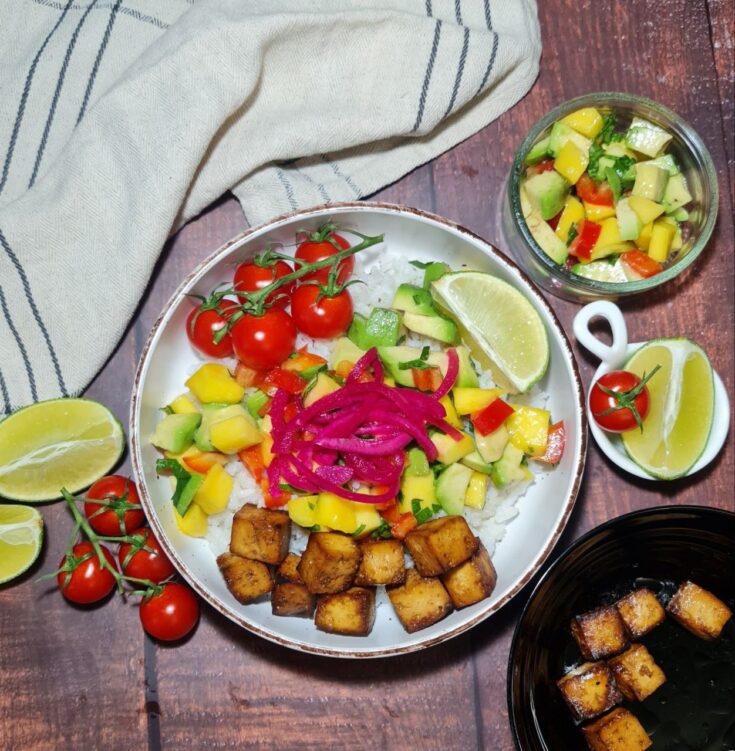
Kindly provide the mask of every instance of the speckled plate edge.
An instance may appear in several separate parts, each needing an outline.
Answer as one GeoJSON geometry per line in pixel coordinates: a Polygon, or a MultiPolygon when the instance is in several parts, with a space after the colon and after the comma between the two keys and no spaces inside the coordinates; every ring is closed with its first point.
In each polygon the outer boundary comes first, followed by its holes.
{"type": "Polygon", "coordinates": [[[545,562],[565,528],[574,507],[581,483],[587,451],[587,422],[582,381],[570,341],[555,313],[534,284],[522,269],[479,235],[447,219],[420,209],[379,202],[341,202],[283,214],[262,225],[247,230],[226,242],[201,262],[189,273],[169,299],[156,320],[143,348],[134,379],[129,422],[129,437],[133,470],[139,487],[141,503],[149,523],[165,551],[178,571],[204,601],[247,631],[286,647],[311,654],[343,658],[374,658],[401,655],[436,645],[467,631],[502,608],[527,584],[545,562]],[[157,332],[171,309],[194,278],[236,246],[243,244],[251,236],[264,234],[299,217],[305,220],[344,211],[392,213],[413,216],[454,231],[481,248],[486,254],[518,275],[527,287],[526,292],[546,311],[554,325],[560,346],[564,349],[572,367],[573,383],[580,423],[579,454],[570,491],[563,507],[563,512],[547,544],[537,555],[524,574],[505,596],[472,618],[427,640],[399,647],[366,651],[358,649],[348,650],[308,645],[274,633],[255,624],[229,609],[194,579],[175,549],[169,543],[156,513],[144,479],[139,432],[139,409],[142,381],[157,332]]]}

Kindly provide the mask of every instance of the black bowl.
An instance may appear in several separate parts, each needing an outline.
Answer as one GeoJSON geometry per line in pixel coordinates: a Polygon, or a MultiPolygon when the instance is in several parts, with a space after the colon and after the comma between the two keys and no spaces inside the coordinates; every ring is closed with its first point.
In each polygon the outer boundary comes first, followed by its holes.
{"type": "MultiPolygon", "coordinates": [[[[682,581],[689,579],[712,592],[731,607],[735,606],[735,513],[695,506],[667,506],[630,513],[599,526],[576,541],[550,567],[537,584],[519,620],[510,650],[508,681],[509,717],[517,748],[523,751],[587,751],[586,743],[555,683],[567,670],[583,661],[568,628],[573,616],[610,603],[639,586],[648,586],[665,604],[682,581]]],[[[735,748],[735,625],[731,618],[718,640],[705,643],[669,619],[641,640],[667,675],[667,682],[643,703],[626,703],[652,737],[655,751],[722,751],[735,748]]]]}

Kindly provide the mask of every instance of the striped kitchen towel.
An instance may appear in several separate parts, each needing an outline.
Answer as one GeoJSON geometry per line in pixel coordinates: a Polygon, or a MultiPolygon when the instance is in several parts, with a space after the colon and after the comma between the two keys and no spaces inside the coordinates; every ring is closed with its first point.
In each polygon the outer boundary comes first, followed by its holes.
{"type": "Polygon", "coordinates": [[[251,225],[293,208],[365,197],[481,129],[521,98],[537,77],[540,43],[535,0],[131,0],[1,0],[0,5],[0,414],[37,400],[80,393],[109,356],[133,314],[168,235],[230,188],[236,194],[251,225]]]}

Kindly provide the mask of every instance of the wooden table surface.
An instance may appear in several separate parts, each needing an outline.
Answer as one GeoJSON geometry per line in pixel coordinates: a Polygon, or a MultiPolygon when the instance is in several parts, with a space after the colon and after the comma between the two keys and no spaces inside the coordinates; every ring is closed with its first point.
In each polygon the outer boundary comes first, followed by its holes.
{"type": "MultiPolygon", "coordinates": [[[[48,533],[41,561],[18,584],[0,589],[0,749],[80,749],[279,748],[512,749],[506,704],[506,664],[513,629],[530,587],[496,615],[463,636],[426,651],[394,659],[356,662],[305,656],[254,637],[205,605],[196,634],[183,644],[169,649],[144,637],[135,607],[118,597],[87,611],[70,607],[48,583],[35,583],[38,574],[52,570],[62,554],[72,520],[62,503],[42,507],[48,533]]],[[[515,148],[532,123],[556,103],[591,90],[618,90],[641,94],[666,104],[694,126],[710,149],[718,171],[720,190],[719,221],[709,247],[682,283],[669,285],[625,306],[632,341],[658,336],[688,336],[703,345],[733,395],[733,218],[733,12],[730,0],[673,0],[663,3],[574,0],[538,0],[544,44],[540,78],[522,102],[474,137],[377,194],[376,199],[423,208],[457,221],[503,248],[496,210],[515,148]]],[[[125,338],[86,394],[109,405],[126,425],[133,375],[142,346],[156,316],[184,275],[209,253],[246,226],[237,202],[226,196],[170,241],[125,338]]],[[[689,503],[733,508],[734,453],[732,436],[716,462],[693,478],[664,485],[635,480],[610,465],[591,442],[584,481],[571,521],[551,558],[590,527],[629,511],[658,505],[689,503]]],[[[568,333],[578,306],[550,298],[568,333]]],[[[587,385],[595,363],[577,348],[576,353],[587,385]]]]}

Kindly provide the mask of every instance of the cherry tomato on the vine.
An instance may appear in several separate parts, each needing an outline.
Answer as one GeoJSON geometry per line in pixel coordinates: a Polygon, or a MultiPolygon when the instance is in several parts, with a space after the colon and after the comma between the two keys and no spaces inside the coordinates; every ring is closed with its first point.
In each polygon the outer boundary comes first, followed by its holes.
{"type": "MultiPolygon", "coordinates": [[[[91,526],[98,534],[106,536],[115,536],[124,535],[144,524],[145,520],[144,512],[141,508],[125,510],[121,519],[113,506],[105,506],[94,502],[86,501],[84,505],[84,512],[91,526]]],[[[137,489],[133,481],[128,478],[118,475],[111,475],[102,478],[93,484],[86,493],[86,498],[102,500],[109,502],[124,501],[130,504],[140,507],[140,502],[137,489]]]]}
{"type": "Polygon", "coordinates": [[[232,356],[233,352],[233,345],[229,334],[225,334],[223,338],[216,344],[213,339],[214,334],[226,326],[229,318],[239,307],[235,301],[223,299],[218,304],[217,308],[210,309],[201,305],[193,309],[188,316],[186,322],[186,332],[192,346],[205,356],[220,358],[232,356]]]}
{"type": "MultiPolygon", "coordinates": [[[[331,231],[326,239],[318,241],[309,239],[301,243],[296,250],[295,258],[310,263],[314,263],[337,254],[340,248],[344,250],[350,248],[350,243],[343,237],[331,231]],[[331,241],[336,242],[337,247],[331,241]]],[[[341,285],[350,279],[354,270],[354,256],[349,256],[338,263],[337,283],[341,285]]],[[[314,280],[324,284],[328,283],[329,267],[316,270],[302,277],[302,281],[314,280]]]]}
{"type": "Polygon", "coordinates": [[[144,629],[150,636],[163,641],[174,641],[182,638],[188,634],[195,626],[199,616],[199,603],[192,590],[186,585],[176,582],[170,582],[163,585],[161,592],[143,600],[140,605],[139,615],[144,629]]]}
{"type": "Polygon", "coordinates": [[[280,364],[293,352],[296,338],[296,327],[291,317],[284,311],[278,308],[269,308],[260,316],[245,314],[234,325],[230,333],[232,340],[235,356],[248,367],[258,370],[268,370],[280,364]]]}
{"type": "MultiPolygon", "coordinates": [[[[606,431],[620,433],[639,428],[648,413],[650,405],[649,392],[641,378],[627,371],[611,371],[601,376],[592,387],[589,398],[590,411],[598,425],[606,431]],[[607,394],[605,390],[612,392],[607,394]]],[[[653,376],[654,370],[649,376],[653,376]]]]}
{"type": "Polygon", "coordinates": [[[145,547],[132,554],[128,561],[128,557],[133,549],[133,545],[129,543],[122,543],[119,548],[118,557],[121,571],[127,576],[142,579],[147,579],[157,584],[165,580],[174,573],[174,568],[157,539],[149,528],[139,528],[129,534],[134,535],[140,535],[145,537],[145,547]]]}
{"type": "MultiPolygon", "coordinates": [[[[89,554],[88,559],[77,565],[71,572],[61,571],[57,576],[57,583],[62,593],[69,601],[79,604],[88,604],[96,602],[107,596],[115,586],[115,579],[111,572],[101,566],[98,556],[91,542],[82,542],[74,546],[72,550],[73,559],[80,559],[89,554]]],[[[108,563],[115,569],[115,562],[113,556],[106,547],[101,545],[102,552],[108,563]]],[[[60,562],[60,568],[67,564],[66,555],[60,562]]]]}
{"type": "Polygon", "coordinates": [[[316,338],[333,338],[344,334],[349,327],[353,317],[353,306],[350,293],[345,289],[332,296],[324,296],[317,300],[321,291],[318,285],[311,284],[302,284],[293,293],[291,307],[293,319],[298,329],[308,336],[316,338]]]}
{"type": "MultiPolygon", "coordinates": [[[[237,267],[234,277],[234,286],[236,291],[243,292],[256,292],[269,285],[276,280],[292,273],[293,269],[285,261],[277,260],[273,267],[260,266],[253,261],[244,262],[237,267]]],[[[284,309],[288,306],[295,281],[284,285],[268,296],[266,303],[284,309]]]]}

